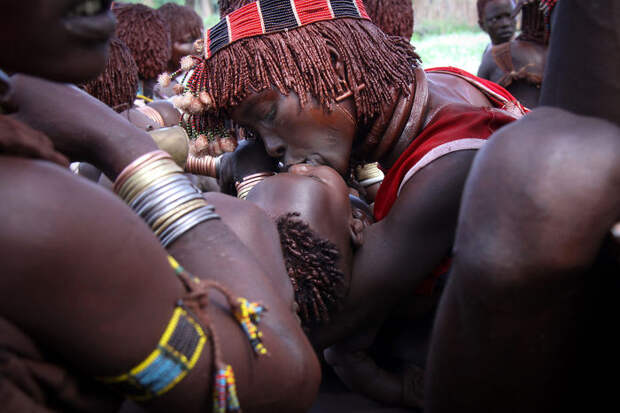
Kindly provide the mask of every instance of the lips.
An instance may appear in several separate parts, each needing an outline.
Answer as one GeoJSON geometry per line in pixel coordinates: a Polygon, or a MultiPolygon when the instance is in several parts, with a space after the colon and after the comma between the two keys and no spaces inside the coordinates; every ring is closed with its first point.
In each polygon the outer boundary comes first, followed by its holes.
{"type": "Polygon", "coordinates": [[[116,23],[116,19],[110,10],[111,0],[83,0],[75,2],[72,8],[68,11],[63,19],[64,26],[67,32],[73,37],[84,41],[93,42],[107,42],[114,32],[116,23]]]}

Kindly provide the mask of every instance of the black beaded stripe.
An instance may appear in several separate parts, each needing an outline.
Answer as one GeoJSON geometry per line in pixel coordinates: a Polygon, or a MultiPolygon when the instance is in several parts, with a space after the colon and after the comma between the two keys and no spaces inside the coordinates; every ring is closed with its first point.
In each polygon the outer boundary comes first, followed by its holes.
{"type": "Polygon", "coordinates": [[[194,353],[201,337],[196,333],[195,328],[185,316],[180,316],[177,326],[169,339],[168,344],[177,351],[190,359],[194,353]]]}
{"type": "Polygon", "coordinates": [[[212,53],[213,53],[229,44],[230,41],[228,33],[228,25],[226,19],[223,19],[211,28],[209,33],[210,39],[210,43],[209,47],[212,53]]]}
{"type": "Polygon", "coordinates": [[[331,0],[331,6],[335,17],[349,17],[353,15],[359,15],[359,11],[357,9],[356,5],[354,4],[354,0],[331,0]]]}
{"type": "Polygon", "coordinates": [[[266,32],[280,31],[286,29],[293,29],[298,27],[298,23],[296,18],[290,1],[274,0],[260,0],[260,7],[266,32]]]}

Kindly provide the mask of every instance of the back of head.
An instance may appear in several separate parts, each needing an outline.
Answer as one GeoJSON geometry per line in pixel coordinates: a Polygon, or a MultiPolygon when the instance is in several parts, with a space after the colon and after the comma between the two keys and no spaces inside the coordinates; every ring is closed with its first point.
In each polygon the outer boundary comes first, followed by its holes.
{"type": "Polygon", "coordinates": [[[411,0],[364,0],[366,10],[374,24],[387,34],[394,36],[400,36],[408,40],[411,39],[414,27],[414,12],[411,0]]]}
{"type": "Polygon", "coordinates": [[[171,47],[170,30],[167,23],[155,10],[140,4],[133,4],[112,8],[118,20],[116,32],[117,37],[123,41],[130,49],[138,67],[140,78],[145,79],[153,79],[166,70],[172,51],[171,47]]]}
{"type": "Polygon", "coordinates": [[[110,45],[110,51],[104,72],[100,74],[97,78],[82,85],[83,89],[88,93],[112,108],[119,113],[131,107],[135,99],[138,88],[138,69],[129,49],[120,39],[112,38],[110,45]]]}
{"type": "Polygon", "coordinates": [[[172,43],[182,41],[185,33],[189,32],[194,39],[201,38],[203,26],[202,20],[196,12],[187,6],[182,6],[175,3],[166,3],[157,10],[161,17],[165,19],[170,28],[171,38],[172,43]]]}

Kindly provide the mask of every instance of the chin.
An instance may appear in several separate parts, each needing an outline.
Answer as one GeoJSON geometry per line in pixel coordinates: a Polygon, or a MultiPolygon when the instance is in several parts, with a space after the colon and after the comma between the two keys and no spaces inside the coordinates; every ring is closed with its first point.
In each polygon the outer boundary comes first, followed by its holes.
{"type": "Polygon", "coordinates": [[[107,48],[97,52],[91,51],[64,59],[59,58],[54,62],[47,62],[48,64],[43,67],[32,68],[29,73],[46,79],[60,82],[77,83],[82,83],[95,78],[104,70],[107,57],[107,48]]]}

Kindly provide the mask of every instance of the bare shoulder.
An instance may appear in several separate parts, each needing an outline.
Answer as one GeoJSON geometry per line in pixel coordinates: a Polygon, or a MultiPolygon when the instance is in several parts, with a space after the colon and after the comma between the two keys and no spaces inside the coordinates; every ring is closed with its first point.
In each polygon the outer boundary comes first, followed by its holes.
{"type": "Polygon", "coordinates": [[[125,262],[138,250],[137,245],[153,251],[159,251],[158,242],[142,221],[111,192],[71,173],[67,170],[49,162],[0,156],[0,196],[3,200],[0,206],[0,243],[14,270],[20,271],[35,263],[39,266],[56,265],[61,268],[73,260],[82,264],[110,261],[109,257],[115,257],[120,263],[125,262]]]}
{"type": "MultiPolygon", "coordinates": [[[[523,177],[527,179],[535,177],[539,183],[564,181],[570,179],[574,185],[589,180],[596,180],[599,184],[603,182],[612,185],[619,183],[620,173],[620,165],[618,161],[620,154],[620,129],[615,125],[602,119],[580,116],[557,108],[543,107],[534,111],[520,120],[501,129],[493,135],[489,143],[480,152],[477,163],[482,166],[487,165],[494,168],[501,163],[502,167],[496,169],[509,172],[512,178],[523,177]]],[[[505,175],[499,173],[498,179],[505,175]]]]}
{"type": "Polygon", "coordinates": [[[514,263],[526,258],[538,266],[569,268],[590,264],[611,226],[620,218],[620,129],[611,123],[599,119],[580,116],[556,108],[539,108],[519,121],[500,129],[479,153],[472,167],[464,193],[459,220],[458,248],[472,248],[480,259],[481,250],[492,261],[514,263]]]}

